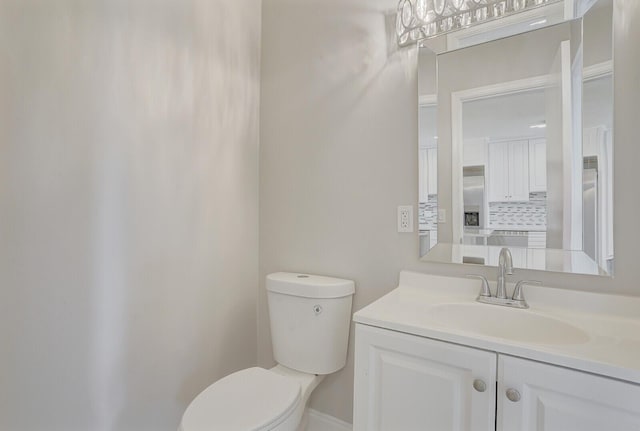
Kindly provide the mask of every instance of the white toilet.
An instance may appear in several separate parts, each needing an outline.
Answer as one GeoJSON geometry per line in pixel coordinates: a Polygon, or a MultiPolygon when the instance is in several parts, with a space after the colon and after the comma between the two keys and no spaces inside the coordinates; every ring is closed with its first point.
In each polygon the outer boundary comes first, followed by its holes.
{"type": "Polygon", "coordinates": [[[306,405],[311,393],[326,375],[337,371],[344,367],[346,360],[354,281],[311,275],[280,272],[268,275],[266,281],[272,342],[275,360],[279,364],[269,370],[257,367],[245,369],[224,377],[207,388],[194,399],[184,413],[179,431],[303,431],[306,426],[306,405]]]}

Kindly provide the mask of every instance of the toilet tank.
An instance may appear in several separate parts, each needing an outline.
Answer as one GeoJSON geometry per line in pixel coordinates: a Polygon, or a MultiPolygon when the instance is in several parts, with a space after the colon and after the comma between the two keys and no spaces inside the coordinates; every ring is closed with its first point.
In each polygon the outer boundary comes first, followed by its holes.
{"type": "Polygon", "coordinates": [[[330,374],[344,367],[346,362],[352,303],[352,299],[355,289],[353,281],[315,275],[279,272],[267,276],[266,281],[272,343],[275,360],[286,367],[312,374],[330,374]]]}

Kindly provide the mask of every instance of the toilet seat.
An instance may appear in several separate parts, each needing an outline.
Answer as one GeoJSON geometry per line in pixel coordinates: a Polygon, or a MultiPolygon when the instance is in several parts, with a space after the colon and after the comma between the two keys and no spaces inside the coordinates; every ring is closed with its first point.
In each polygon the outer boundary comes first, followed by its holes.
{"type": "Polygon", "coordinates": [[[207,388],[194,399],[186,410],[182,419],[181,431],[258,431],[269,430],[283,422],[293,413],[300,402],[301,396],[300,383],[294,379],[259,367],[254,367],[239,371],[223,378],[207,388]]]}

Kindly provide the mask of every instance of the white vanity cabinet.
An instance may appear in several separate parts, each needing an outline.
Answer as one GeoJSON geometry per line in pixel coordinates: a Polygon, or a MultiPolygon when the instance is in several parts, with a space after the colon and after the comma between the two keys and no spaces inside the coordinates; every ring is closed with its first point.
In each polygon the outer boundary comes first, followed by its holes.
{"type": "Polygon", "coordinates": [[[529,149],[527,140],[520,141],[500,142],[489,143],[488,182],[488,188],[489,202],[498,202],[529,201],[529,149]]]}
{"type": "Polygon", "coordinates": [[[498,368],[497,431],[640,431],[640,385],[633,384],[578,371],[509,356],[499,355],[498,368]],[[511,395],[515,401],[510,401],[506,391],[512,391],[511,395]]]}
{"type": "Polygon", "coordinates": [[[416,431],[420,430],[455,431],[471,430],[476,431],[493,431],[495,424],[495,392],[496,354],[480,350],[359,324],[356,327],[354,431],[416,431]],[[474,390],[474,381],[478,388],[484,391],[474,390]]]}
{"type": "Polygon", "coordinates": [[[356,324],[354,431],[408,431],[417,430],[452,431],[640,431],[640,385],[625,382],[574,370],[427,338],[361,324],[356,324]]]}

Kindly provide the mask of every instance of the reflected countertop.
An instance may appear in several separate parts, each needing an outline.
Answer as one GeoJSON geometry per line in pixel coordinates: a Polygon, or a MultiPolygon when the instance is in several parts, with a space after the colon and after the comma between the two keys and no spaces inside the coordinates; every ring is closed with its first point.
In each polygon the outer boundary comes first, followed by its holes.
{"type": "Polygon", "coordinates": [[[492,234],[494,230],[494,229],[477,228],[471,227],[465,227],[464,230],[464,235],[473,236],[488,236],[492,234]]]}

